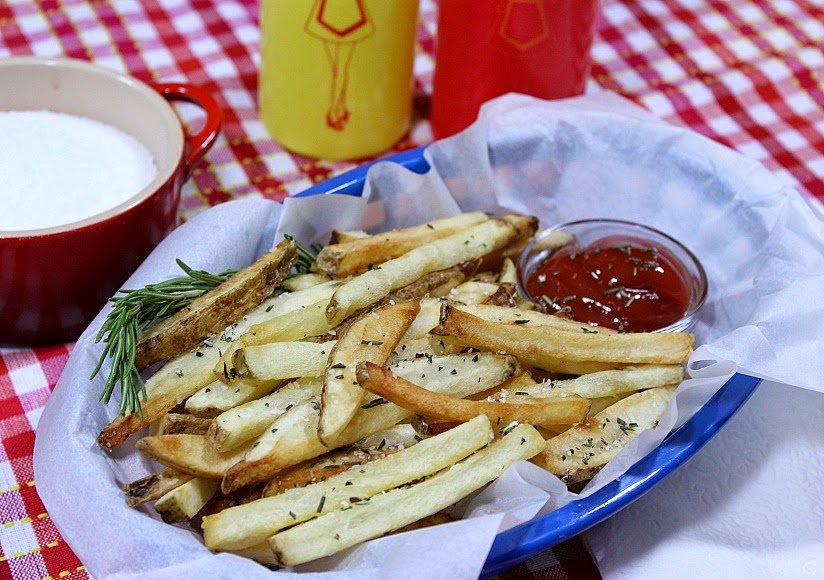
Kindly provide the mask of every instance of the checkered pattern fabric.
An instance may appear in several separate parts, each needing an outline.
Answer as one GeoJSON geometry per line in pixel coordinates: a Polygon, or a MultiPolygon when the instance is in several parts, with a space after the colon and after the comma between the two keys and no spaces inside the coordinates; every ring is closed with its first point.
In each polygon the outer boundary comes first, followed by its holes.
{"type": "MultiPolygon", "coordinates": [[[[824,198],[824,0],[603,0],[593,52],[592,89],[608,89],[630,98],[666,120],[689,127],[758,160],[804,192],[824,198]]],[[[348,163],[319,161],[287,152],[271,139],[255,113],[259,40],[256,2],[240,0],[37,0],[0,0],[0,57],[11,55],[66,56],[89,60],[145,80],[192,82],[210,90],[226,110],[223,134],[184,189],[181,211],[186,218],[206,207],[239,197],[261,195],[278,201],[353,166],[348,163]]],[[[31,458],[38,417],[72,349],[69,345],[34,350],[0,349],[0,577],[17,579],[84,578],[88,574],[52,523],[36,491],[31,458]]],[[[432,76],[437,2],[422,0],[416,55],[415,114],[412,131],[394,149],[406,149],[432,140],[427,118],[432,76]]],[[[574,539],[500,576],[504,578],[527,577],[551,579],[598,577],[597,570],[579,542],[574,539]]],[[[197,123],[199,113],[194,107],[182,106],[178,110],[187,123],[197,123]]]]}

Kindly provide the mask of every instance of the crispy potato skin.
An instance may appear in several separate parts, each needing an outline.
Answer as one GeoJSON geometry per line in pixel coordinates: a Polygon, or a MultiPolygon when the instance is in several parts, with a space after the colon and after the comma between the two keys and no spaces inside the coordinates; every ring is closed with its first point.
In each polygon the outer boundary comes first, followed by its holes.
{"type": "Polygon", "coordinates": [[[193,348],[203,339],[224,329],[267,298],[282,281],[293,265],[297,255],[294,240],[284,240],[274,249],[261,257],[253,264],[237,273],[228,280],[197,299],[173,315],[150,328],[140,337],[136,351],[135,366],[142,370],[155,363],[168,359],[193,348]]]}

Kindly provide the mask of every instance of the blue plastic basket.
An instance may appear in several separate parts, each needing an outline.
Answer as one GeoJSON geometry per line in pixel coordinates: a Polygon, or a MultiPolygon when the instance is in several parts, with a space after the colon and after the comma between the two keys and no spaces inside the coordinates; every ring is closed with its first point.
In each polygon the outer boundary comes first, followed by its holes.
{"type": "MultiPolygon", "coordinates": [[[[690,420],[670,435],[654,450],[635,464],[623,475],[588,497],[571,503],[546,515],[520,525],[498,535],[493,544],[482,572],[484,576],[497,574],[546,550],[592,527],[630,504],[683,464],[720,430],[755,391],[760,379],[747,375],[736,373],[690,420]]],[[[367,170],[376,162],[393,162],[417,173],[425,173],[430,169],[421,147],[390,156],[354,169],[310,188],[296,195],[300,197],[333,193],[357,196],[362,194],[367,170]]]]}

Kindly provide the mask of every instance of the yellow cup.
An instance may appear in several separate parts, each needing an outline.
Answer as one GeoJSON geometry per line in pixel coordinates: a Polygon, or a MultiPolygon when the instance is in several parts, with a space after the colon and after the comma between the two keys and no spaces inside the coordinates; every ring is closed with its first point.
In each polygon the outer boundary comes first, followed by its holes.
{"type": "Polygon", "coordinates": [[[327,159],[353,159],[375,155],[392,146],[409,129],[412,100],[412,72],[419,0],[261,0],[261,66],[259,82],[259,102],[261,118],[273,137],[285,147],[300,154],[327,159]]]}

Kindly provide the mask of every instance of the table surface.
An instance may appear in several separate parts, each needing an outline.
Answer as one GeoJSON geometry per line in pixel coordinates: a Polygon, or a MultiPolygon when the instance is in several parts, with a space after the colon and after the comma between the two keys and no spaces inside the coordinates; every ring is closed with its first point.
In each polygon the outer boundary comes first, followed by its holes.
{"type": "MultiPolygon", "coordinates": [[[[603,0],[593,52],[594,62],[589,90],[610,90],[626,96],[669,122],[686,126],[759,161],[803,192],[824,199],[824,0],[603,0]]],[[[212,91],[226,110],[222,136],[184,188],[181,210],[186,218],[211,205],[246,196],[264,196],[278,201],[354,166],[350,163],[321,161],[289,153],[271,139],[256,114],[258,50],[257,2],[234,0],[115,0],[9,0],[0,3],[0,57],[12,55],[65,56],[90,60],[145,80],[191,82],[212,91]]],[[[0,576],[17,579],[84,578],[89,575],[55,527],[38,496],[32,468],[32,454],[38,418],[71,352],[71,344],[33,350],[0,349],[0,576]]],[[[415,100],[413,128],[394,150],[410,148],[432,140],[427,117],[432,78],[437,2],[422,0],[415,63],[415,100]]],[[[504,578],[527,577],[553,579],[598,577],[597,569],[577,538],[500,575],[504,578]]],[[[179,111],[187,121],[197,123],[197,112],[185,107],[179,111]]]]}

